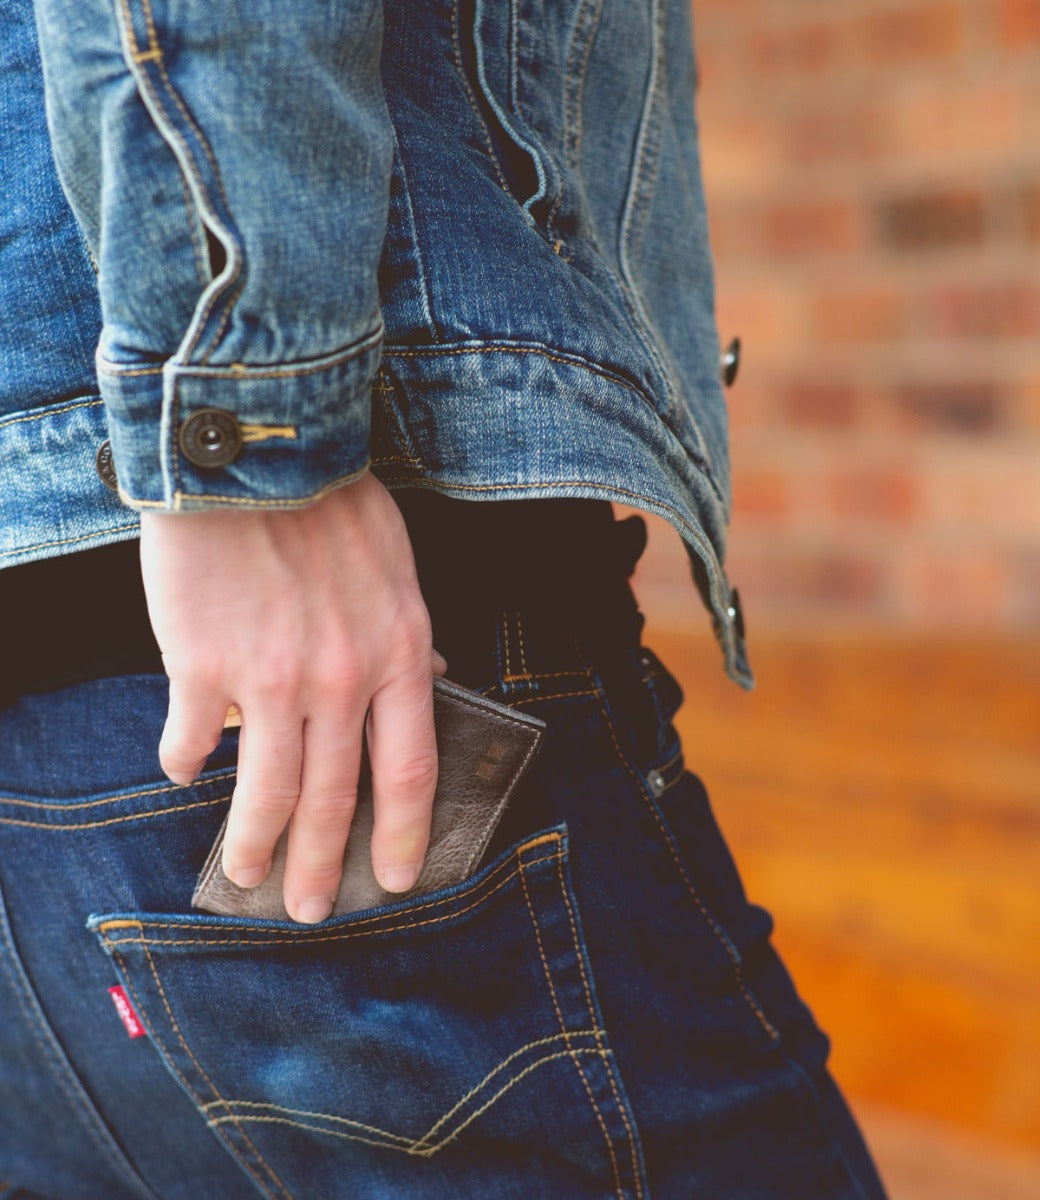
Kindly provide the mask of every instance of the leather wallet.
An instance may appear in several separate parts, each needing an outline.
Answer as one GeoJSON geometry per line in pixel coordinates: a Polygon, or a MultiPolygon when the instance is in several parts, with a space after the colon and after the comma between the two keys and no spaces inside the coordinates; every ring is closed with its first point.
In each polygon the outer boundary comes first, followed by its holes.
{"type": "MultiPolygon", "coordinates": [[[[386,893],[375,879],[370,857],[373,814],[371,778],[366,759],[360,776],[358,800],[347,843],[342,881],[331,915],[337,916],[419,895],[463,881],[475,871],[514,789],[538,750],[545,728],[544,722],[490,700],[446,680],[434,678],[434,719],[440,770],[433,804],[430,842],[421,874],[410,892],[386,893]]],[[[284,833],[276,847],[271,872],[256,888],[240,888],[229,880],[220,866],[226,820],[200,873],[192,899],[193,907],[210,913],[271,919],[289,919],[283,902],[282,889],[288,834],[284,833]]]]}

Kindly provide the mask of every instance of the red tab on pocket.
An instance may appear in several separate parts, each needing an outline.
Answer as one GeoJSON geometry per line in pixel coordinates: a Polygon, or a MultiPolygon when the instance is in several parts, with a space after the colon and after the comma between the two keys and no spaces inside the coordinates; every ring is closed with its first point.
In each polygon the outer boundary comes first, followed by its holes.
{"type": "Polygon", "coordinates": [[[134,1038],[145,1036],[145,1030],[122,986],[114,986],[107,989],[112,998],[119,1016],[129,1037],[134,1038]]]}

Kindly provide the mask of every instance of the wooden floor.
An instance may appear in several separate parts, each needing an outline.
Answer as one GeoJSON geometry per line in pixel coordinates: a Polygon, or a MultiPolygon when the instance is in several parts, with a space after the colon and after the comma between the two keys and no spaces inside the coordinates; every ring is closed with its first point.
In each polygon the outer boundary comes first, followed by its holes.
{"type": "Polygon", "coordinates": [[[759,686],[750,696],[725,679],[711,638],[676,632],[672,620],[655,623],[653,598],[639,593],[651,620],[645,637],[677,676],[687,697],[679,719],[688,765],[705,779],[752,896],[777,918],[777,944],[820,1022],[834,1038],[833,1068],[863,1121],[895,1200],[1037,1200],[1040,1196],[1040,634],[1030,639],[930,638],[908,634],[758,634],[749,643],[759,686]]]}

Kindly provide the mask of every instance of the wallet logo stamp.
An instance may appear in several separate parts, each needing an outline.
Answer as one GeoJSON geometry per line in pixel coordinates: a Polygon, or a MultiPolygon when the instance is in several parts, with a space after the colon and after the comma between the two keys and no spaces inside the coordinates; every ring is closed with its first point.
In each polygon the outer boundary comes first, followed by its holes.
{"type": "Polygon", "coordinates": [[[486,781],[490,779],[499,767],[508,749],[504,743],[493,739],[484,755],[475,765],[475,775],[480,779],[486,781]]]}

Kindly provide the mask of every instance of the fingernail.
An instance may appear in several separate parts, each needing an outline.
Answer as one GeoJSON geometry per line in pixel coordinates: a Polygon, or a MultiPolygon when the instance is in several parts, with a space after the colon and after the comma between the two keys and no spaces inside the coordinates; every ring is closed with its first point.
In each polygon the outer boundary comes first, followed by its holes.
{"type": "Polygon", "coordinates": [[[312,924],[320,922],[330,915],[332,908],[332,900],[327,896],[316,896],[303,899],[296,907],[296,920],[302,923],[312,924]]]}
{"type": "Polygon", "coordinates": [[[262,867],[236,869],[233,873],[229,873],[228,877],[236,885],[243,888],[252,888],[263,882],[270,872],[272,864],[270,861],[262,867]]]}
{"type": "Polygon", "coordinates": [[[405,892],[414,885],[419,875],[419,867],[416,863],[407,865],[385,865],[380,872],[380,880],[382,888],[389,892],[405,892]]]}

